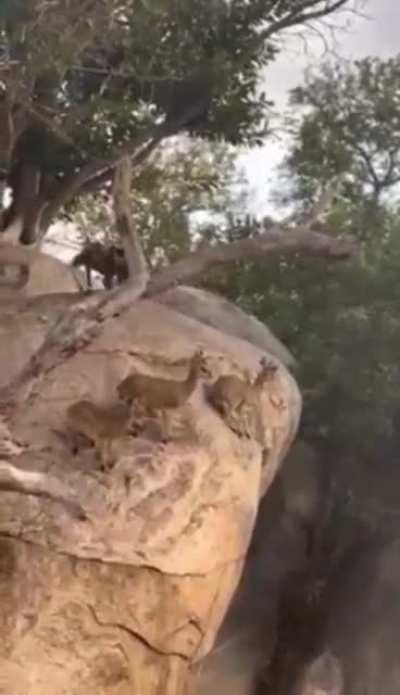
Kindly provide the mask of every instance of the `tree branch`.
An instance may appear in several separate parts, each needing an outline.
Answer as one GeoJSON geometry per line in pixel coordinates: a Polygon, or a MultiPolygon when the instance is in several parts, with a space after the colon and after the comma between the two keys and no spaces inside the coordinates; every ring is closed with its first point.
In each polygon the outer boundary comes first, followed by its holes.
{"type": "Polygon", "coordinates": [[[341,177],[335,177],[321,192],[320,196],[312,206],[310,210],[305,213],[300,215],[296,212],[289,216],[281,223],[280,227],[285,227],[295,223],[302,226],[312,226],[315,222],[319,221],[322,215],[331,207],[339,188],[341,177]]]}
{"type": "MultiPolygon", "coordinates": [[[[364,162],[372,180],[372,184],[374,191],[378,196],[380,192],[382,187],[379,177],[376,172],[373,165],[372,158],[364,149],[361,145],[353,141],[352,140],[351,146],[357,151],[364,162]]],[[[346,138],[345,141],[349,141],[346,138]]]]}
{"type": "Polygon", "coordinates": [[[117,229],[124,247],[126,261],[128,266],[130,279],[133,280],[143,273],[148,280],[147,264],[136,229],[132,221],[130,199],[132,175],[131,164],[129,158],[125,157],[116,168],[114,179],[113,190],[114,207],[117,229]]]}
{"type": "Polygon", "coordinates": [[[319,198],[316,202],[312,207],[304,222],[310,224],[317,222],[320,218],[331,206],[334,201],[336,194],[337,194],[340,181],[340,176],[339,179],[334,180],[329,184],[326,187],[322,192],[319,198]]]}
{"type": "Polygon", "coordinates": [[[73,517],[84,521],[87,517],[81,505],[75,500],[73,495],[63,483],[55,477],[51,475],[19,469],[8,462],[4,460],[0,460],[0,490],[8,492],[17,492],[22,494],[48,498],[61,503],[73,517]]]}
{"type": "Polygon", "coordinates": [[[263,234],[228,244],[220,244],[203,248],[188,255],[155,275],[149,283],[145,296],[154,296],[177,284],[194,280],[214,266],[236,261],[253,261],[258,262],[273,255],[292,255],[296,254],[307,257],[322,258],[330,260],[344,260],[352,256],[355,248],[354,241],[348,237],[346,239],[336,238],[309,230],[310,223],[295,230],[286,230],[280,226],[276,225],[263,234]]]}
{"type": "Polygon", "coordinates": [[[102,308],[102,314],[103,320],[108,316],[116,313],[130,306],[145,292],[149,279],[149,274],[147,264],[138,234],[132,219],[130,200],[132,169],[129,157],[124,157],[117,166],[115,172],[113,188],[114,207],[116,227],[122,242],[128,267],[129,274],[128,281],[109,293],[108,301],[102,308]]]}
{"type": "MultiPolygon", "coordinates": [[[[30,359],[21,372],[4,388],[0,390],[0,402],[9,406],[18,404],[26,395],[27,389],[42,375],[47,373],[81,348],[92,342],[99,333],[104,322],[128,308],[143,295],[149,280],[147,265],[136,230],[132,222],[130,205],[131,166],[128,158],[124,158],[117,166],[113,188],[116,225],[123,243],[129,270],[128,280],[117,288],[106,292],[93,293],[86,298],[80,297],[75,305],[69,307],[51,328],[42,345],[30,359]]],[[[23,249],[6,247],[3,257],[12,262],[25,261],[30,254],[23,249]]],[[[2,259],[0,246],[0,265],[2,259]]]]}
{"type": "MultiPolygon", "coordinates": [[[[5,387],[0,390],[0,403],[14,407],[27,397],[27,390],[40,376],[44,375],[88,344],[99,335],[103,323],[110,318],[121,314],[146,292],[146,296],[153,296],[180,282],[195,279],[215,265],[236,261],[250,260],[259,261],[274,254],[287,255],[297,254],[334,260],[342,260],[350,257],[354,250],[354,240],[342,239],[310,231],[314,217],[294,230],[277,224],[263,234],[235,242],[206,247],[190,254],[160,272],[148,283],[148,270],[137,234],[131,220],[129,199],[130,181],[130,164],[126,157],[118,166],[114,184],[114,205],[117,225],[126,249],[129,268],[129,279],[118,288],[105,292],[94,293],[85,298],[79,297],[54,324],[41,346],[18,375],[5,387]]],[[[315,215],[320,216],[323,202],[327,205],[331,195],[324,192],[315,207],[315,215]]]]}
{"type": "Polygon", "coordinates": [[[325,3],[325,7],[319,10],[303,11],[310,7],[314,7],[316,4],[315,0],[308,0],[302,7],[293,11],[280,20],[275,22],[263,31],[261,35],[264,40],[283,30],[288,29],[299,24],[303,24],[326,16],[333,13],[348,2],[348,0],[336,0],[329,8],[325,3]]]}
{"type": "Polygon", "coordinates": [[[71,200],[80,189],[94,179],[101,178],[103,174],[116,166],[120,160],[127,156],[131,158],[132,165],[137,165],[146,159],[152,150],[164,139],[176,134],[186,126],[190,121],[201,113],[204,108],[204,98],[191,105],[179,116],[160,125],[152,127],[115,152],[110,158],[96,159],[88,162],[77,172],[68,177],[61,184],[53,197],[48,204],[42,216],[42,228],[46,231],[53,218],[64,205],[71,200]]]}
{"type": "MultiPolygon", "coordinates": [[[[0,104],[0,163],[2,176],[4,176],[8,171],[11,159],[12,150],[15,142],[15,134],[14,121],[12,115],[11,105],[7,99],[4,99],[0,104]]],[[[3,206],[0,203],[0,208],[3,206]]]]}

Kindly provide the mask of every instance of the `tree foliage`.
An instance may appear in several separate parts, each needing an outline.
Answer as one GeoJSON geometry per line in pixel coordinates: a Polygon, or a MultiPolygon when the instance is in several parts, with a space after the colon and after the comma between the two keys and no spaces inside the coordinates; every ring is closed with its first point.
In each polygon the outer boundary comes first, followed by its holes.
{"type": "Polygon", "coordinates": [[[78,4],[69,0],[2,0],[0,19],[1,168],[4,180],[13,190],[13,205],[4,215],[3,228],[22,222],[22,240],[28,242],[44,232],[63,206],[75,196],[99,186],[110,179],[115,164],[122,155],[131,155],[133,163],[141,162],[161,140],[184,129],[208,139],[223,139],[232,143],[258,143],[266,132],[266,95],[257,89],[259,70],[273,59],[279,47],[277,42],[282,31],[335,12],[352,0],[251,0],[164,0],[83,0],[78,4]]]}
{"type": "MultiPolygon", "coordinates": [[[[198,242],[215,240],[215,226],[211,224],[212,232],[209,236],[211,218],[222,224],[228,210],[234,208],[243,197],[246,186],[244,177],[236,167],[236,150],[225,143],[209,143],[201,139],[180,138],[161,149],[135,170],[132,183],[131,198],[132,218],[143,245],[150,267],[154,269],[174,260],[197,247],[198,242]]],[[[107,189],[101,193],[88,196],[69,206],[68,214],[78,228],[83,241],[100,241],[106,244],[121,244],[115,229],[110,196],[107,189]]]]}
{"type": "MultiPolygon", "coordinates": [[[[343,265],[305,263],[304,259],[282,257],[277,264],[273,258],[260,268],[255,262],[215,271],[206,279],[211,286],[227,295],[274,328],[299,360],[298,377],[305,394],[303,433],[337,451],[368,459],[381,456],[383,448],[394,447],[398,437],[396,429],[400,410],[398,352],[400,336],[398,271],[400,260],[400,236],[397,181],[400,174],[399,161],[400,85],[399,58],[386,61],[372,59],[356,62],[345,69],[341,65],[324,67],[312,81],[295,90],[295,101],[306,107],[295,131],[284,174],[291,183],[291,199],[301,211],[309,209],[322,183],[341,175],[342,182],[334,203],[324,221],[324,229],[334,236],[339,230],[355,234],[359,241],[359,253],[353,261],[343,265]]],[[[260,233],[266,223],[240,219],[228,231],[243,237],[260,233]]]]}
{"type": "Polygon", "coordinates": [[[305,111],[288,163],[290,175],[295,175],[298,196],[306,199],[314,194],[316,185],[341,173],[345,183],[342,193],[347,201],[359,200],[360,196],[377,205],[387,192],[400,181],[400,56],[385,61],[369,57],[349,65],[343,62],[325,65],[318,75],[310,75],[306,83],[292,91],[292,105],[297,109],[301,106],[305,111]]]}

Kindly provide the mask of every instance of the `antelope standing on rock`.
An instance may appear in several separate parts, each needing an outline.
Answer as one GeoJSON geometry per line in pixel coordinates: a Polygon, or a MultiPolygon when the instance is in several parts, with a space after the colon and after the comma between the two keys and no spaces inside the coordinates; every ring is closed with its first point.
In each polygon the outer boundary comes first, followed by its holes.
{"type": "Polygon", "coordinates": [[[66,415],[68,427],[75,432],[82,434],[93,442],[96,448],[100,453],[101,460],[104,468],[108,468],[111,464],[112,444],[114,440],[124,436],[127,432],[132,419],[132,408],[127,404],[118,402],[108,407],[102,407],[88,400],[82,400],[74,403],[67,408],[66,415]]]}
{"type": "Polygon", "coordinates": [[[170,410],[176,409],[184,405],[195,389],[201,374],[205,369],[205,357],[202,350],[197,350],[191,358],[187,377],[183,380],[166,379],[138,373],[134,373],[125,378],[117,387],[118,396],[123,400],[132,403],[139,401],[145,411],[151,414],[161,412],[163,439],[167,439],[169,435],[169,421],[168,414],[170,410]]]}
{"type": "Polygon", "coordinates": [[[253,383],[249,376],[247,380],[232,374],[225,375],[218,378],[212,387],[209,396],[210,403],[222,416],[230,428],[241,436],[251,437],[254,432],[255,427],[248,422],[249,417],[256,416],[260,409],[260,395],[265,384],[272,379],[277,370],[277,365],[267,361],[264,356],[260,361],[260,370],[253,383]]]}

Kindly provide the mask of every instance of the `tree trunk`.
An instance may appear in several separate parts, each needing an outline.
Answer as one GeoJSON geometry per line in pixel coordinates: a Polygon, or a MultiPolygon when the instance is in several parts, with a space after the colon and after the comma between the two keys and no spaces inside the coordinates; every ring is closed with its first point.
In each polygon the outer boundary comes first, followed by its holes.
{"type": "Polygon", "coordinates": [[[43,205],[43,201],[39,194],[41,174],[40,170],[34,165],[28,162],[23,162],[16,165],[13,172],[11,173],[9,182],[12,188],[13,201],[10,207],[3,216],[3,232],[6,233],[13,228],[20,230],[20,241],[26,244],[30,244],[35,242],[38,232],[38,226],[43,205]]]}

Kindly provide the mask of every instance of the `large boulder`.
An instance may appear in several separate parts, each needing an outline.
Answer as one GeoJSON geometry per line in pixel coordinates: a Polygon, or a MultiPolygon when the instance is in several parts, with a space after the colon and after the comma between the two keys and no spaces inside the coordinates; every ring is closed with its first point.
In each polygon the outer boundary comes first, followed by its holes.
{"type": "MultiPolygon", "coordinates": [[[[24,404],[6,425],[21,454],[12,461],[18,468],[51,473],[73,492],[87,514],[87,521],[78,520],[57,502],[3,492],[0,513],[1,553],[0,558],[0,691],[12,695],[70,694],[79,695],[188,694],[197,665],[210,650],[238,583],[255,521],[260,495],[267,489],[293,439],[300,415],[300,397],[294,380],[282,364],[262,395],[261,412],[263,435],[259,441],[239,439],[207,402],[208,384],[203,381],[173,419],[173,438],[165,444],[159,440],[156,427],[115,442],[116,464],[110,473],[101,472],[94,450],[86,447],[73,456],[65,422],[65,407],[83,397],[106,403],[116,398],[116,385],[133,369],[172,378],[184,378],[188,360],[198,346],[205,351],[212,381],[222,373],[256,372],[263,351],[248,342],[219,331],[155,301],[142,300],[123,316],[107,323],[101,336],[92,344],[40,378],[24,404]]],[[[9,341],[0,354],[0,382],[5,385],[43,340],[49,323],[45,304],[39,301],[13,313],[11,306],[0,308],[0,326],[7,327],[9,341]]]]}
{"type": "Polygon", "coordinates": [[[177,286],[163,293],[157,300],[188,316],[196,319],[225,333],[242,339],[277,357],[285,366],[292,367],[296,361],[289,351],[267,326],[254,317],[248,314],[224,298],[203,289],[185,286],[177,286]]]}
{"type": "Polygon", "coordinates": [[[280,593],[288,575],[305,570],[307,561],[307,526],[315,522],[320,510],[319,468],[315,453],[305,442],[297,440],[290,450],[266,495],[259,505],[257,520],[241,580],[212,651],[202,664],[201,676],[197,695],[208,695],[209,691],[224,695],[254,695],[259,692],[255,685],[260,682],[260,677],[274,653],[280,593]]]}

